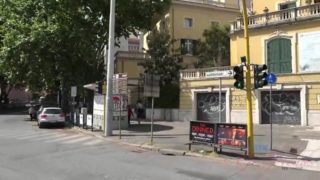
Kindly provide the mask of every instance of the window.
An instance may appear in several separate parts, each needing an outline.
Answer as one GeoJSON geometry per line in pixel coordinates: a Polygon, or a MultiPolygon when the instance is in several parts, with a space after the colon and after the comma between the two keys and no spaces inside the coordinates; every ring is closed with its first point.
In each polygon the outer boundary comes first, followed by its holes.
{"type": "Polygon", "coordinates": [[[191,28],[193,26],[193,22],[192,18],[185,18],[184,21],[184,27],[187,28],[191,28]]]}
{"type": "Polygon", "coordinates": [[[211,21],[211,26],[215,26],[220,24],[219,23],[218,21],[211,21]]]}
{"type": "Polygon", "coordinates": [[[292,71],[292,65],[291,46],[291,41],[288,39],[282,38],[278,38],[270,41],[267,45],[267,58],[268,68],[270,72],[279,73],[291,73],[292,71]]]}
{"type": "Polygon", "coordinates": [[[293,8],[297,7],[296,6],[296,2],[290,2],[288,3],[284,3],[279,5],[279,9],[282,10],[293,8]]]}
{"type": "Polygon", "coordinates": [[[197,42],[196,40],[188,39],[181,39],[181,54],[184,55],[195,55],[196,50],[196,46],[197,42]]]}
{"type": "Polygon", "coordinates": [[[140,45],[140,40],[136,38],[129,38],[128,41],[128,51],[132,52],[136,52],[139,51],[140,45]]]}

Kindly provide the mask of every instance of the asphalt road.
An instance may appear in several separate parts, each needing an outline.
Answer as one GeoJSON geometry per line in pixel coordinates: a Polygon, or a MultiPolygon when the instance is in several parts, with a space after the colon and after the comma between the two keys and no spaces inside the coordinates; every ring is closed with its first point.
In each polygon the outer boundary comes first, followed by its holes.
{"type": "Polygon", "coordinates": [[[199,180],[250,179],[254,180],[269,179],[290,179],[288,180],[301,179],[316,180],[320,178],[320,174],[315,172],[290,169],[272,168],[261,167],[225,161],[225,162],[202,158],[183,156],[170,156],[162,155],[158,153],[127,146],[118,145],[104,139],[100,139],[96,137],[81,133],[73,129],[63,129],[57,128],[39,129],[34,122],[29,121],[26,115],[0,115],[0,180],[83,180],[105,180],[199,180]]]}

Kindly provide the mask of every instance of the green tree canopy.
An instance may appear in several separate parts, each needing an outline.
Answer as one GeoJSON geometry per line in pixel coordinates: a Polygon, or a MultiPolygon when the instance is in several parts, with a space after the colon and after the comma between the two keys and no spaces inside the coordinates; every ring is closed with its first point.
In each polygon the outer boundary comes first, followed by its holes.
{"type": "MultiPolygon", "coordinates": [[[[11,84],[21,84],[27,86],[32,91],[56,91],[58,87],[69,91],[71,85],[76,85],[80,87],[84,84],[103,78],[103,57],[102,52],[103,46],[107,44],[108,34],[110,1],[103,0],[4,0],[0,2],[0,74],[11,84]]],[[[140,0],[116,0],[116,18],[115,35],[117,39],[123,36],[126,37],[139,31],[146,30],[151,27],[150,23],[155,23],[158,17],[162,15],[170,5],[171,0],[154,0],[150,1],[140,0]]]]}
{"type": "Polygon", "coordinates": [[[230,43],[229,30],[229,26],[217,24],[213,24],[210,29],[205,30],[203,33],[204,40],[199,42],[197,52],[199,60],[195,65],[195,67],[200,68],[206,67],[223,66],[229,65],[230,61],[230,43]]]}
{"type": "Polygon", "coordinates": [[[150,59],[147,60],[142,64],[145,69],[145,73],[160,75],[161,80],[162,84],[178,83],[179,79],[179,71],[182,67],[180,63],[182,60],[181,56],[173,49],[174,40],[172,40],[168,32],[169,31],[164,30],[160,31],[155,29],[148,35],[147,39],[148,47],[147,54],[150,55],[150,59]]]}

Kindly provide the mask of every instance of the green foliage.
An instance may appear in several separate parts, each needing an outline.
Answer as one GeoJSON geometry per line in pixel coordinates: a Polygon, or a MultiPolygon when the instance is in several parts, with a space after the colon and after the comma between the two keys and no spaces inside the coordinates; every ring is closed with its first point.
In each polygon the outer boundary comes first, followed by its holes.
{"type": "Polygon", "coordinates": [[[221,66],[229,65],[230,61],[230,45],[229,30],[229,26],[216,24],[213,24],[210,29],[204,31],[203,35],[204,39],[203,41],[199,42],[197,52],[199,60],[195,65],[195,67],[200,68],[206,67],[221,66]]]}
{"type": "Polygon", "coordinates": [[[180,92],[179,85],[177,84],[169,84],[161,87],[160,94],[160,98],[155,98],[155,108],[179,108],[179,102],[180,92]]]}
{"type": "MultiPolygon", "coordinates": [[[[65,95],[70,95],[70,86],[75,85],[81,88],[85,83],[90,83],[103,78],[103,63],[102,50],[104,45],[107,44],[108,34],[110,1],[102,0],[6,0],[0,2],[0,75],[3,75],[12,85],[20,84],[26,86],[33,92],[38,92],[45,91],[50,93],[62,89],[65,95]]],[[[135,33],[140,30],[147,30],[156,19],[166,11],[172,1],[168,0],[155,0],[151,1],[135,0],[118,0],[116,6],[116,22],[115,33],[116,39],[122,36],[128,37],[130,34],[135,33]]],[[[84,92],[80,88],[78,92],[84,92]]]]}
{"type": "Polygon", "coordinates": [[[150,56],[150,59],[145,61],[142,65],[145,69],[145,73],[160,75],[161,80],[161,84],[165,84],[178,83],[179,79],[179,70],[181,69],[181,65],[182,57],[178,53],[173,50],[173,46],[174,40],[171,40],[169,33],[165,30],[161,31],[154,29],[147,38],[148,48],[147,52],[150,56]]]}

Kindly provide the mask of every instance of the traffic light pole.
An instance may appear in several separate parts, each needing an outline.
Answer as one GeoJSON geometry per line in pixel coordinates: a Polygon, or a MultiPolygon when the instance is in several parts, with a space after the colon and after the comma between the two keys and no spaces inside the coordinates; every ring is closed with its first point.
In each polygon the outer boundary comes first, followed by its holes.
{"type": "Polygon", "coordinates": [[[247,131],[248,143],[248,152],[249,158],[253,158],[254,156],[254,144],[253,129],[252,110],[252,105],[251,84],[251,78],[250,59],[250,48],[249,44],[248,25],[248,21],[246,5],[246,0],[242,0],[243,11],[244,27],[244,34],[246,45],[246,60],[247,58],[246,67],[247,71],[246,72],[246,92],[247,112],[247,127],[248,133],[247,131]]]}

